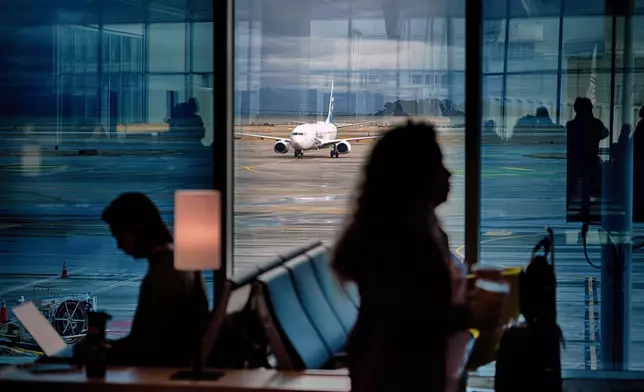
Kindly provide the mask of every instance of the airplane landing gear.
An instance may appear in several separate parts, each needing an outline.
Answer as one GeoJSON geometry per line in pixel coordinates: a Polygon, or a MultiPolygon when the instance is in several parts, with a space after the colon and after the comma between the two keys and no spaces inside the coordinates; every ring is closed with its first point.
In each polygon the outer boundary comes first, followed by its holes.
{"type": "Polygon", "coordinates": [[[338,153],[336,148],[334,145],[331,149],[330,153],[330,157],[333,158],[337,158],[339,157],[339,153],[338,153]]]}
{"type": "Polygon", "coordinates": [[[301,150],[295,150],[294,153],[294,157],[297,159],[302,159],[303,157],[303,151],[301,150]]]}

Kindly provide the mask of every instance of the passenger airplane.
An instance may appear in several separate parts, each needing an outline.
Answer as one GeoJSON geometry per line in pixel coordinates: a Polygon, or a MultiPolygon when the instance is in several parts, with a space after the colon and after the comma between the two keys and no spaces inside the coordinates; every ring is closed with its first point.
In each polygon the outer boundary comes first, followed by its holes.
{"type": "Polygon", "coordinates": [[[374,139],[379,136],[358,137],[337,139],[338,128],[342,128],[365,123],[358,123],[337,125],[333,123],[334,95],[334,83],[332,80],[328,115],[326,121],[313,123],[303,123],[292,130],[288,138],[275,137],[257,134],[252,134],[240,133],[235,135],[257,138],[275,140],[273,149],[275,153],[282,154],[287,154],[292,146],[294,153],[294,157],[299,159],[303,158],[303,152],[307,150],[317,149],[331,147],[330,158],[338,158],[340,154],[348,154],[351,150],[351,141],[356,141],[368,139],[374,139]]]}

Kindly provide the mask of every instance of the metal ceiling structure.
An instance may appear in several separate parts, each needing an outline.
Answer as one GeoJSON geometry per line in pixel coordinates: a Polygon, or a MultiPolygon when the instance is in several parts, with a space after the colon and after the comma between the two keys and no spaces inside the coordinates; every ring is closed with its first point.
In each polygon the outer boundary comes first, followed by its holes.
{"type": "Polygon", "coordinates": [[[106,24],[161,23],[184,22],[212,22],[214,18],[213,0],[48,0],[5,0],[0,18],[3,25],[21,25],[84,24],[97,24],[101,21],[106,24]]]}
{"type": "MultiPolygon", "coordinates": [[[[131,23],[157,23],[213,21],[214,15],[214,0],[3,0],[2,24],[11,25],[15,23],[37,25],[65,23],[82,24],[98,24],[101,17],[104,24],[131,23]]],[[[297,3],[308,2],[309,17],[314,20],[357,18],[381,18],[393,14],[403,18],[427,16],[465,18],[465,0],[301,0],[297,3]]],[[[506,18],[509,14],[511,18],[558,16],[563,12],[565,16],[595,15],[606,15],[604,1],[563,0],[483,0],[484,19],[506,18]],[[510,12],[506,13],[509,5],[510,12]]],[[[235,18],[242,21],[258,17],[257,9],[266,8],[269,4],[271,9],[276,10],[289,6],[289,0],[235,0],[235,18]]]]}

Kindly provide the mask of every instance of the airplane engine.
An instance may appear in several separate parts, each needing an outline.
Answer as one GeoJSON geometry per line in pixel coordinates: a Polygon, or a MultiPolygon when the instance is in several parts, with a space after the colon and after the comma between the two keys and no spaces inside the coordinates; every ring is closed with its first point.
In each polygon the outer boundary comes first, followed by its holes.
{"type": "Polygon", "coordinates": [[[280,154],[284,154],[288,153],[289,149],[289,143],[283,140],[278,140],[274,145],[274,152],[280,154]]]}
{"type": "Polygon", "coordinates": [[[340,154],[347,154],[351,151],[351,147],[350,143],[346,141],[342,141],[336,145],[336,151],[340,154]]]}

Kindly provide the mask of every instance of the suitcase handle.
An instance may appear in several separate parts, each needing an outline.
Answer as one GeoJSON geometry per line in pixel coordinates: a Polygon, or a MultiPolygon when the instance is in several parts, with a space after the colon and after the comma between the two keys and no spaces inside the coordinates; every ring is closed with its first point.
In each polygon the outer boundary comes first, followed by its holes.
{"type": "Polygon", "coordinates": [[[544,252],[544,257],[548,258],[548,255],[550,255],[550,260],[553,267],[555,263],[554,260],[554,235],[553,231],[550,227],[546,227],[547,232],[547,236],[541,239],[535,246],[532,251],[532,258],[533,260],[539,250],[543,248],[544,252]]]}

